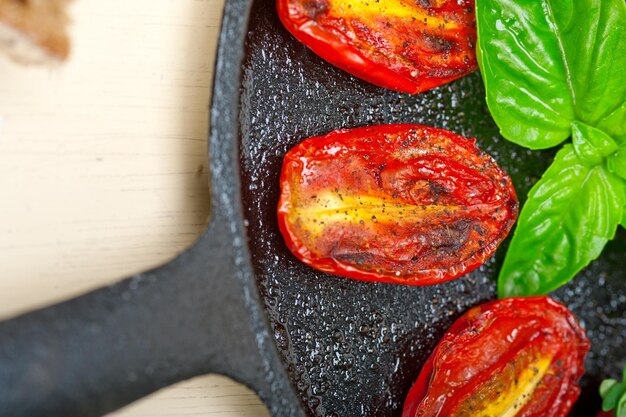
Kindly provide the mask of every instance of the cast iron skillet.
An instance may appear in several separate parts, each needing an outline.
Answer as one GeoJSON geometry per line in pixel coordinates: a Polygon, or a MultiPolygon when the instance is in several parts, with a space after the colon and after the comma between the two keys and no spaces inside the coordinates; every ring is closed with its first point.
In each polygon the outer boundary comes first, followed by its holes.
{"type": "MultiPolygon", "coordinates": [[[[425,288],[357,282],[317,272],[299,263],[287,250],[278,231],[275,216],[280,164],[285,151],[304,138],[339,128],[395,122],[416,122],[445,128],[476,138],[482,148],[492,154],[511,176],[521,197],[550,162],[552,153],[527,152],[502,140],[485,107],[481,80],[477,73],[425,94],[411,96],[383,90],[357,80],[323,62],[287,34],[276,17],[273,0],[227,0],[220,39],[211,116],[210,151],[212,219],[198,243],[169,264],[73,300],[0,323],[0,416],[91,416],[105,413],[177,381],[208,372],[224,373],[247,384],[260,394],[274,416],[399,416],[404,396],[442,333],[465,309],[494,297],[494,280],[503,251],[481,268],[454,282],[425,288]]],[[[574,416],[590,416],[597,407],[596,386],[605,375],[618,373],[626,356],[626,286],[624,233],[622,229],[600,259],[554,296],[570,305],[586,327],[593,344],[587,363],[588,373],[583,381],[584,391],[574,416]]]]}

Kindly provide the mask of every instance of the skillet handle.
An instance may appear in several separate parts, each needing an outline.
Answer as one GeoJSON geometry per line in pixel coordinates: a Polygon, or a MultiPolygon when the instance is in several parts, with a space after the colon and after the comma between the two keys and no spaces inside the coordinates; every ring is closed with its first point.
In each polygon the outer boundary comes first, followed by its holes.
{"type": "Polygon", "coordinates": [[[207,311],[198,311],[198,304],[207,307],[203,298],[209,298],[212,289],[190,289],[196,281],[193,261],[194,249],[165,266],[130,278],[115,285],[95,291],[66,302],[26,314],[0,324],[0,414],[16,416],[88,416],[106,413],[171,383],[210,370],[210,362],[205,361],[216,356],[203,333],[208,318],[207,311]]]}
{"type": "Polygon", "coordinates": [[[172,383],[198,375],[213,372],[229,375],[252,386],[265,400],[272,403],[272,396],[284,397],[286,404],[269,404],[282,415],[298,415],[296,400],[285,378],[275,387],[267,388],[276,382],[266,377],[280,365],[276,355],[261,354],[259,341],[263,340],[272,347],[267,330],[255,328],[245,301],[246,295],[245,286],[235,276],[232,245],[209,236],[229,236],[212,228],[191,249],[163,267],[134,276],[115,285],[92,292],[77,298],[0,323],[0,414],[14,417],[95,416],[105,414],[172,383]]]}

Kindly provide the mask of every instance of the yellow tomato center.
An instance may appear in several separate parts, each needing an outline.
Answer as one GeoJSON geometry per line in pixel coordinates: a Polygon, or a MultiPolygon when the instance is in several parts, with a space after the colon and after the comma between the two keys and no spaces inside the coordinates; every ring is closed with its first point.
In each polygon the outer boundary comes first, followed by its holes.
{"type": "Polygon", "coordinates": [[[349,0],[347,1],[330,1],[330,15],[346,18],[357,18],[371,21],[378,20],[402,19],[403,20],[418,21],[423,24],[425,21],[428,26],[435,26],[441,29],[456,29],[458,26],[455,22],[449,21],[429,13],[428,11],[416,6],[415,1],[410,2],[401,0],[349,0]]]}
{"type": "Polygon", "coordinates": [[[398,203],[391,198],[386,199],[380,197],[364,195],[360,196],[355,196],[343,194],[339,191],[321,193],[310,199],[310,204],[305,206],[299,206],[290,211],[290,222],[304,224],[311,237],[319,236],[325,232],[326,227],[334,223],[339,223],[343,225],[351,224],[370,225],[374,223],[408,223],[418,221],[427,217],[432,217],[432,213],[439,213],[446,210],[452,214],[460,208],[453,206],[431,205],[417,205],[398,203]]]}
{"type": "MultiPolygon", "coordinates": [[[[551,363],[551,357],[539,358],[533,362],[516,377],[511,382],[508,386],[495,388],[499,391],[496,399],[490,402],[482,409],[474,409],[471,414],[474,417],[515,417],[519,412],[531,399],[536,388],[548,370],[551,363]]],[[[455,416],[467,414],[467,407],[459,413],[454,413],[455,416]]],[[[492,385],[491,389],[495,389],[492,385]]]]}

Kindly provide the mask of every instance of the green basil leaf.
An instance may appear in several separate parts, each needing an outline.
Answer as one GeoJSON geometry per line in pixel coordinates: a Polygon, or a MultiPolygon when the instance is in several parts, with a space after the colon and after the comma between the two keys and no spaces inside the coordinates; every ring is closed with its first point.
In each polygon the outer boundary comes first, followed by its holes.
{"type": "Polygon", "coordinates": [[[608,157],[607,162],[608,170],[626,180],[626,143],[624,145],[620,147],[612,154],[608,157]]]}
{"type": "Polygon", "coordinates": [[[555,28],[561,39],[562,51],[570,75],[577,118],[592,126],[596,126],[600,120],[624,104],[626,100],[626,3],[622,0],[547,0],[547,5],[554,14],[555,28]]]}
{"type": "MultiPolygon", "coordinates": [[[[607,162],[607,166],[609,171],[619,176],[626,181],[626,146],[626,142],[612,155],[608,157],[607,162]]],[[[626,228],[626,205],[623,210],[622,220],[621,218],[620,225],[624,228],[626,228]]],[[[624,369],[624,380],[626,383],[626,366],[624,369]]],[[[626,191],[626,182],[625,183],[624,187],[626,191]]]]}
{"type": "Polygon", "coordinates": [[[615,415],[617,417],[626,417],[626,392],[624,392],[622,396],[620,398],[617,405],[615,415]]]}
{"type": "Polygon", "coordinates": [[[476,11],[479,43],[477,48],[478,60],[486,90],[488,107],[503,136],[513,142],[536,150],[555,146],[570,136],[571,123],[575,118],[574,106],[567,77],[567,71],[559,45],[559,39],[553,29],[543,1],[520,2],[516,0],[476,0],[476,11]]]}
{"type": "Polygon", "coordinates": [[[614,237],[617,226],[622,218],[626,195],[623,181],[605,168],[604,164],[591,167],[584,166],[579,160],[572,145],[565,145],[557,154],[554,161],[537,184],[531,190],[519,217],[518,223],[499,275],[498,284],[498,293],[500,297],[522,296],[544,294],[555,289],[569,281],[578,272],[600,254],[607,241],[614,237]]]}
{"type": "Polygon", "coordinates": [[[619,383],[614,379],[605,379],[605,381],[604,379],[600,385],[599,389],[600,397],[604,398],[612,387],[616,384],[619,383]]]}
{"type": "Polygon", "coordinates": [[[624,393],[626,387],[624,383],[617,383],[612,386],[607,392],[605,396],[603,397],[602,408],[603,411],[608,411],[614,409],[617,405],[620,398],[624,393]]]}
{"type": "Polygon", "coordinates": [[[581,162],[588,166],[596,165],[602,162],[604,158],[615,152],[619,147],[612,138],[602,131],[575,120],[572,125],[572,142],[576,153],[581,162]]]}
{"type": "Polygon", "coordinates": [[[596,127],[603,131],[615,139],[618,144],[626,144],[626,100],[621,106],[601,120],[596,127]]]}
{"type": "Polygon", "coordinates": [[[590,126],[607,125],[623,117],[623,111],[619,111],[626,99],[626,83],[623,78],[626,64],[626,6],[623,0],[539,0],[523,2],[515,0],[475,0],[478,31],[478,59],[486,89],[488,106],[504,137],[509,140],[532,149],[543,149],[557,145],[570,136],[572,122],[579,119],[590,126]]]}

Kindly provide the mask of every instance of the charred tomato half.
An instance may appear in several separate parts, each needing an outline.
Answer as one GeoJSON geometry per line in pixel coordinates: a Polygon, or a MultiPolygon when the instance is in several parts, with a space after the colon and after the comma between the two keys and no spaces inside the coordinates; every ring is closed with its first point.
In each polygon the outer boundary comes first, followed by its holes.
{"type": "Polygon", "coordinates": [[[474,141],[444,130],[425,126],[404,124],[400,125],[385,125],[335,131],[324,136],[309,138],[290,150],[285,156],[280,179],[281,191],[278,208],[278,224],[288,247],[301,261],[319,270],[355,279],[417,285],[430,285],[457,278],[482,264],[494,251],[507,234],[516,218],[518,203],[511,181],[490,156],[479,150],[474,141]]]}
{"type": "Polygon", "coordinates": [[[448,82],[474,71],[478,67],[475,53],[476,27],[473,0],[277,0],[278,14],[285,27],[300,41],[324,59],[357,77],[383,87],[402,92],[418,93],[448,82]]]}
{"type": "Polygon", "coordinates": [[[584,371],[583,361],[590,345],[585,333],[571,312],[564,306],[545,296],[526,298],[511,298],[490,302],[472,309],[454,323],[444,336],[422,369],[417,381],[410,390],[404,406],[403,417],[565,417],[580,393],[578,382],[584,371]]]}

